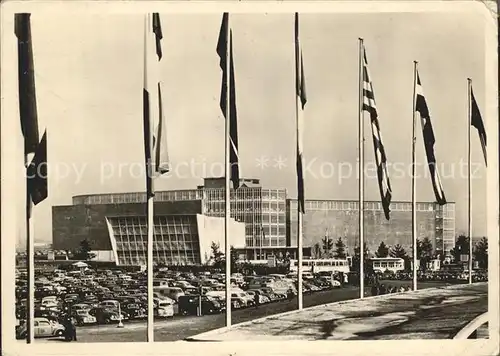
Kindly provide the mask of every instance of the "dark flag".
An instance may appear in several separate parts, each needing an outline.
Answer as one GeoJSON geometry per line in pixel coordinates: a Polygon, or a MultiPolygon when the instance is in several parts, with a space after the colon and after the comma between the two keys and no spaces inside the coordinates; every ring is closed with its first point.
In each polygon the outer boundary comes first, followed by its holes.
{"type": "Polygon", "coordinates": [[[434,151],[435,139],[429,111],[423,91],[418,72],[417,73],[417,80],[415,92],[416,94],[416,110],[419,114],[421,118],[422,127],[424,144],[432,183],[437,203],[441,205],[446,205],[446,200],[444,192],[436,165],[436,160],[434,151]]]}
{"type": "Polygon", "coordinates": [[[232,32],[228,27],[228,23],[229,17],[228,13],[224,13],[223,16],[216,50],[220,60],[220,67],[222,71],[222,80],[220,100],[220,108],[226,120],[229,119],[230,133],[230,155],[229,159],[231,168],[230,173],[230,178],[233,184],[234,189],[239,188],[239,162],[238,141],[237,118],[234,67],[232,41],[232,32]],[[227,60],[229,57],[229,109],[230,111],[228,119],[227,115],[227,60]],[[229,47],[227,38],[228,30],[229,32],[229,47]]]}
{"type": "Polygon", "coordinates": [[[386,219],[390,220],[390,205],[392,197],[392,191],[387,169],[387,159],[384,146],[382,142],[380,127],[372,83],[370,79],[365,49],[363,48],[363,110],[367,111],[370,115],[372,133],[375,155],[375,159],[377,167],[377,172],[379,188],[381,196],[382,205],[386,219]]]}
{"type": "Polygon", "coordinates": [[[18,81],[19,105],[21,128],[24,137],[25,147],[25,156],[36,151],[39,141],[38,123],[36,99],[35,89],[34,66],[31,34],[30,13],[22,13],[20,14],[15,14],[15,34],[17,38],[18,48],[18,81]]]}
{"type": "Polygon", "coordinates": [[[162,52],[161,41],[163,37],[161,27],[160,18],[158,12],[151,15],[146,15],[144,58],[144,78],[143,101],[144,136],[145,150],[145,154],[147,173],[147,196],[150,197],[154,196],[153,179],[169,171],[169,161],[167,145],[166,125],[162,102],[160,75],[160,65],[162,57],[162,52]]]}
{"type": "Polygon", "coordinates": [[[295,75],[296,79],[297,113],[297,142],[296,163],[298,187],[298,209],[299,213],[305,213],[305,189],[303,169],[303,142],[304,120],[304,110],[307,100],[302,54],[299,38],[299,17],[298,13],[295,13],[295,75]]]}
{"type": "Polygon", "coordinates": [[[483,153],[486,166],[487,164],[487,153],[486,149],[487,139],[486,133],[484,125],[479,108],[474,96],[472,88],[471,89],[471,125],[477,129],[483,153]]]}
{"type": "MultiPolygon", "coordinates": [[[[47,134],[45,131],[40,142],[36,149],[34,157],[27,168],[27,191],[29,195],[29,202],[36,205],[46,199],[48,195],[47,168],[47,134]]],[[[27,211],[31,212],[31,206],[29,206],[27,211]]]]}

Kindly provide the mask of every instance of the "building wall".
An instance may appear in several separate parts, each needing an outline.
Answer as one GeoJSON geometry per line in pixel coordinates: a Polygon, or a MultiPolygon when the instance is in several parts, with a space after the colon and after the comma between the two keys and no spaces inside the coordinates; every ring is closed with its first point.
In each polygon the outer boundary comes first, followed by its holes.
{"type": "MultiPolygon", "coordinates": [[[[87,239],[90,243],[93,250],[112,250],[109,238],[105,217],[120,216],[146,216],[147,212],[147,208],[146,204],[133,203],[116,203],[112,204],[79,205],[65,206],[53,206],[52,213],[53,245],[54,249],[67,250],[73,250],[78,248],[82,240],[87,239]]],[[[159,202],[154,204],[155,215],[174,214],[194,214],[201,213],[201,201],[187,201],[183,202],[159,202]]]]}
{"type": "MultiPolygon", "coordinates": [[[[223,218],[210,217],[199,214],[197,216],[198,237],[200,249],[200,258],[202,264],[207,263],[212,254],[211,244],[215,243],[219,245],[219,250],[224,253],[226,252],[225,245],[225,225],[224,227],[225,222],[223,218]]],[[[229,229],[228,238],[232,247],[236,249],[240,249],[245,247],[245,224],[242,222],[238,222],[233,219],[229,219],[229,229]]]]}
{"type": "MultiPolygon", "coordinates": [[[[358,203],[353,201],[320,201],[307,200],[305,208],[306,212],[304,216],[303,226],[304,230],[304,246],[312,246],[318,242],[322,247],[322,239],[327,235],[336,241],[341,236],[350,254],[354,254],[354,248],[359,245],[359,234],[358,203]]],[[[410,254],[412,243],[411,204],[406,202],[392,202],[391,207],[391,219],[386,221],[380,202],[365,202],[364,223],[365,242],[370,252],[374,253],[381,241],[390,246],[400,243],[410,254]]],[[[454,203],[449,203],[446,208],[439,207],[433,203],[417,203],[417,237],[421,239],[428,237],[432,243],[434,251],[442,253],[443,249],[447,252],[454,246],[454,203]],[[447,215],[446,219],[439,218],[442,215],[447,215]]],[[[297,200],[288,200],[287,228],[290,246],[297,246],[297,200]]]]}

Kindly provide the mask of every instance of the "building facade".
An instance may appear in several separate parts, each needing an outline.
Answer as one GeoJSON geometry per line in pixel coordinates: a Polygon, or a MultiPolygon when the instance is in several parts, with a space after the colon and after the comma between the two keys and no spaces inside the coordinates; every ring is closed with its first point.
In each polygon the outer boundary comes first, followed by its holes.
{"type": "MultiPolygon", "coordinates": [[[[194,215],[155,215],[154,220],[153,243],[153,259],[155,263],[167,265],[197,265],[209,263],[212,253],[211,247],[212,243],[218,244],[220,252],[225,253],[224,234],[224,219],[204,216],[200,214],[194,215]]],[[[118,265],[147,265],[147,216],[109,216],[105,217],[113,253],[118,265]]],[[[231,219],[229,223],[229,237],[233,248],[242,248],[244,244],[245,224],[231,219]]]]}
{"type": "MultiPolygon", "coordinates": [[[[304,246],[313,246],[318,243],[322,247],[322,240],[327,236],[336,241],[340,236],[346,245],[348,251],[352,256],[355,247],[359,246],[359,218],[357,201],[307,200],[305,204],[305,211],[303,223],[304,246]]],[[[392,202],[390,220],[386,219],[380,202],[366,201],[364,207],[364,237],[367,248],[374,254],[382,240],[388,246],[399,244],[404,247],[407,252],[411,252],[412,242],[412,216],[411,203],[405,202],[392,202]]],[[[455,244],[455,204],[451,203],[441,206],[435,203],[423,202],[417,202],[417,238],[421,239],[428,237],[433,245],[433,249],[437,254],[448,255],[455,244]]],[[[287,204],[287,234],[289,246],[297,246],[297,200],[288,199],[287,204]]]]}
{"type": "MultiPolygon", "coordinates": [[[[121,193],[74,196],[72,206],[53,206],[53,248],[64,250],[75,250],[81,240],[88,239],[94,250],[116,250],[118,260],[129,263],[138,261],[143,254],[143,238],[145,233],[146,193],[121,193]],[[111,246],[114,237],[115,247],[111,246]]],[[[197,189],[156,192],[154,197],[156,258],[164,263],[203,263],[205,248],[199,248],[206,240],[204,230],[199,227],[198,215],[222,219],[225,215],[225,178],[208,178],[197,189]]],[[[235,247],[242,258],[249,260],[262,260],[274,255],[288,252],[292,258],[296,258],[297,238],[297,200],[288,199],[286,189],[264,189],[258,179],[242,179],[240,187],[230,192],[232,218],[244,226],[244,239],[235,247]]],[[[319,244],[326,235],[335,240],[341,236],[351,255],[359,240],[357,201],[307,200],[304,221],[304,256],[309,256],[314,245],[319,244]]],[[[382,240],[389,246],[400,244],[409,252],[411,247],[411,204],[407,202],[392,202],[391,207],[391,219],[386,221],[380,202],[365,202],[365,240],[370,251],[374,253],[382,240]]],[[[442,207],[434,203],[418,202],[417,207],[417,232],[419,238],[429,237],[437,253],[448,255],[455,242],[455,203],[449,203],[442,207]]]]}
{"type": "MultiPolygon", "coordinates": [[[[245,252],[247,259],[264,259],[275,250],[287,248],[286,229],[286,205],[287,193],[286,189],[263,189],[258,179],[241,179],[240,189],[235,190],[231,189],[230,195],[231,209],[231,217],[237,221],[245,223],[245,252]]],[[[225,178],[208,178],[204,180],[204,185],[191,190],[163,191],[155,193],[154,202],[158,204],[180,202],[186,202],[199,205],[199,209],[195,211],[189,209],[185,213],[198,213],[211,217],[225,217],[225,178]]],[[[146,199],[146,193],[119,193],[115,194],[86,195],[73,197],[73,206],[83,206],[118,205],[135,204],[145,209],[146,199]]],[[[185,206],[175,210],[180,213],[185,206]]]]}

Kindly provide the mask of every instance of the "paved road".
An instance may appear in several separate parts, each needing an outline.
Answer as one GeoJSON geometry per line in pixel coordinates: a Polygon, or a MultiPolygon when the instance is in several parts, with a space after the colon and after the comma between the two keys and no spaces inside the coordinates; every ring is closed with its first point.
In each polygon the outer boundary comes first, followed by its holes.
{"type": "Polygon", "coordinates": [[[230,341],[257,340],[262,341],[305,340],[375,340],[416,339],[451,339],[463,327],[477,316],[487,311],[488,307],[487,297],[488,289],[487,282],[470,285],[458,285],[447,287],[435,288],[360,300],[351,300],[325,306],[321,306],[298,312],[281,315],[234,327],[231,330],[195,336],[193,340],[204,341],[230,341]]]}
{"type": "MultiPolygon", "coordinates": [[[[178,341],[202,333],[225,326],[225,313],[214,315],[209,315],[201,317],[180,316],[164,321],[155,321],[155,341],[178,341]]],[[[126,323],[124,329],[119,329],[114,326],[107,325],[78,328],[78,342],[135,342],[146,341],[146,325],[143,321],[138,323],[126,323]]],[[[296,309],[297,303],[296,299],[291,302],[286,301],[262,305],[258,308],[251,308],[232,311],[232,323],[235,324],[296,309]]],[[[358,298],[360,288],[348,287],[329,291],[319,292],[304,296],[304,308],[317,305],[358,298]]],[[[418,288],[428,288],[443,284],[438,282],[420,282],[418,288]]],[[[409,282],[390,281],[386,283],[396,285],[403,284],[408,285],[409,282]]],[[[40,340],[36,342],[57,342],[57,339],[40,340]]],[[[366,296],[370,293],[367,287],[366,296]]]]}

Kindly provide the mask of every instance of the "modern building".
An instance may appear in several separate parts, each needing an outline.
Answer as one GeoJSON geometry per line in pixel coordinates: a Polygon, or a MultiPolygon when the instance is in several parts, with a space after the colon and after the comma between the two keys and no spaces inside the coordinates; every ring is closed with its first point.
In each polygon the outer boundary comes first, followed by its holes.
{"type": "MultiPolygon", "coordinates": [[[[212,251],[211,247],[213,243],[217,244],[221,252],[225,253],[224,232],[224,219],[215,217],[209,217],[199,214],[193,215],[162,215],[154,217],[153,248],[153,259],[155,263],[167,265],[196,265],[209,263],[212,256],[212,251]]],[[[110,241],[115,260],[118,265],[147,265],[147,216],[139,216],[106,216],[105,219],[107,224],[110,241]]],[[[245,224],[231,219],[229,223],[229,235],[232,246],[239,249],[244,248],[245,224]]]]}
{"type": "MultiPolygon", "coordinates": [[[[138,263],[143,255],[146,232],[146,193],[116,193],[112,194],[84,195],[73,197],[73,206],[53,206],[53,244],[55,249],[70,250],[77,248],[81,240],[89,239],[93,250],[114,250],[120,263],[138,263]]],[[[222,221],[225,214],[225,178],[206,178],[203,185],[196,189],[156,192],[154,197],[155,215],[155,258],[166,263],[203,263],[206,250],[206,236],[212,234],[199,227],[206,223],[208,216],[222,221]]],[[[239,188],[230,192],[232,219],[244,226],[244,237],[240,244],[239,237],[231,237],[231,243],[243,259],[262,260],[271,256],[288,252],[291,258],[296,258],[297,240],[297,201],[288,198],[286,189],[263,189],[258,179],[242,179],[239,188]]],[[[307,200],[304,221],[304,256],[310,256],[312,247],[323,239],[326,233],[333,238],[342,237],[351,255],[358,240],[357,201],[307,200]]],[[[365,202],[365,239],[370,250],[375,251],[381,240],[389,245],[400,244],[407,248],[411,247],[411,203],[395,202],[391,204],[391,221],[385,221],[380,202],[365,202]]],[[[455,217],[454,202],[441,207],[433,203],[419,203],[417,209],[418,233],[420,237],[429,237],[436,250],[446,254],[454,246],[455,234],[455,217]]]]}
{"type": "MultiPolygon", "coordinates": [[[[327,236],[335,240],[341,237],[350,254],[354,254],[354,248],[359,246],[359,224],[358,201],[308,200],[305,203],[305,211],[303,223],[304,246],[322,245],[322,240],[327,236]]],[[[364,205],[364,237],[367,248],[374,254],[382,240],[388,246],[399,244],[404,247],[407,252],[411,252],[412,240],[412,224],[411,203],[405,202],[391,202],[390,220],[386,219],[380,202],[367,201],[364,205]]],[[[421,239],[428,237],[433,245],[433,250],[439,254],[449,255],[450,250],[455,246],[455,204],[451,203],[441,206],[435,203],[423,202],[417,202],[417,238],[421,239]]],[[[297,246],[297,200],[288,199],[287,204],[287,245],[292,246],[297,246]]]]}
{"type": "MultiPolygon", "coordinates": [[[[286,204],[287,194],[286,189],[263,189],[258,179],[240,179],[240,187],[236,190],[231,190],[230,196],[231,202],[231,217],[237,221],[245,223],[245,249],[238,252],[246,254],[246,259],[265,259],[279,249],[283,250],[287,248],[286,237],[286,204]]],[[[53,207],[53,224],[54,244],[61,246],[56,242],[62,238],[59,224],[65,219],[72,219],[71,214],[78,211],[80,217],[76,224],[84,226],[75,232],[79,235],[99,233],[98,240],[103,242],[105,232],[102,228],[104,222],[102,218],[109,206],[120,206],[112,209],[118,209],[116,214],[129,214],[129,208],[145,214],[146,204],[146,193],[117,193],[113,194],[85,195],[73,197],[73,205],[68,207],[53,207]],[[90,224],[85,219],[96,222],[90,224]],[[95,223],[100,227],[95,231],[95,223]],[[88,214],[82,213],[86,209],[88,214]],[[97,215],[92,218],[92,213],[97,215]]],[[[211,217],[225,217],[225,178],[206,178],[203,185],[191,190],[161,191],[154,194],[155,214],[159,214],[163,211],[171,209],[177,214],[201,214],[211,217]]],[[[295,254],[296,250],[290,249],[291,253],[295,254]]]]}

